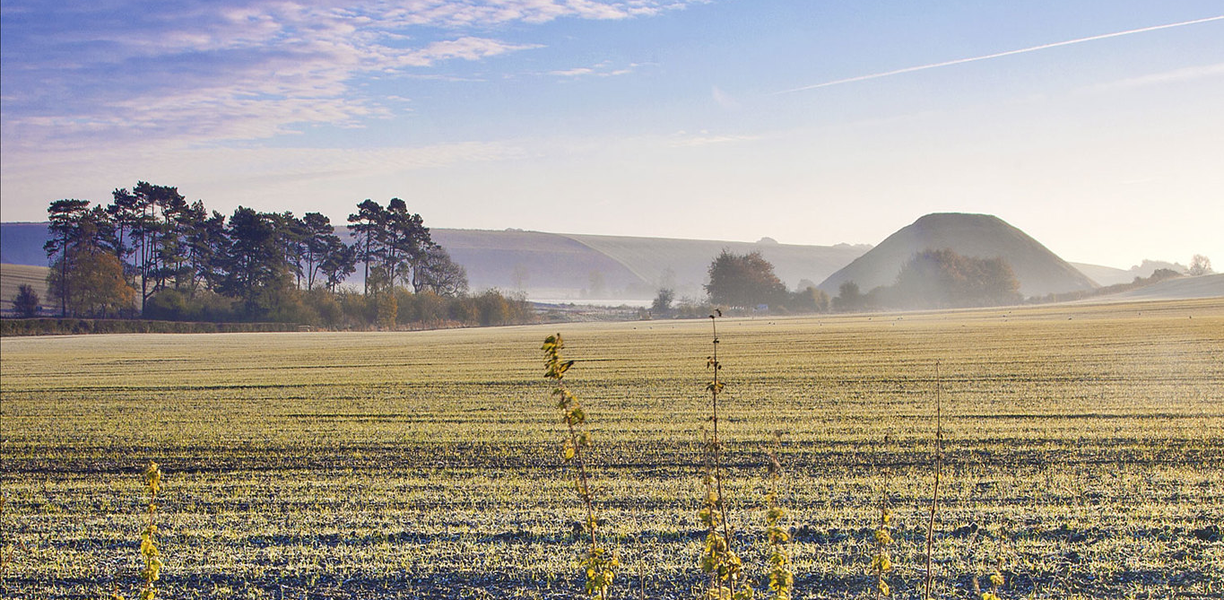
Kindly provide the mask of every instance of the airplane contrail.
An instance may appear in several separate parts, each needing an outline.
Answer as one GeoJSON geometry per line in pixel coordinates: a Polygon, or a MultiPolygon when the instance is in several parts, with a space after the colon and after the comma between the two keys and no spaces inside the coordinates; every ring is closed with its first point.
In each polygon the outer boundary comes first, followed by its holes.
{"type": "Polygon", "coordinates": [[[896,75],[943,67],[968,63],[1059,47],[1122,36],[1191,25],[1220,20],[1224,20],[1224,15],[1188,21],[1154,26],[1075,39],[986,55],[911,67],[890,71],[842,79],[775,92],[774,95],[785,94],[875,79],[896,75]]]}

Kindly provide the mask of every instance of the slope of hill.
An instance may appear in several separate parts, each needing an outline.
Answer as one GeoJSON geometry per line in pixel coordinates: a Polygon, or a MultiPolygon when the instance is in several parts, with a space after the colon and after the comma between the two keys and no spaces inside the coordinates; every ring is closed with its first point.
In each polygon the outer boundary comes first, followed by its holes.
{"type": "Polygon", "coordinates": [[[1010,264],[1020,284],[1020,292],[1027,297],[1081,290],[1094,289],[1097,284],[1022,231],[992,215],[949,213],[937,213],[924,216],[891,235],[877,246],[822,282],[819,288],[836,297],[843,282],[854,281],[864,293],[878,286],[891,285],[902,267],[914,254],[927,249],[950,249],[962,255],[983,258],[1001,257],[1010,264]]]}
{"type": "Polygon", "coordinates": [[[1119,293],[1092,299],[1091,301],[1169,300],[1224,297],[1224,274],[1211,274],[1193,277],[1179,277],[1158,282],[1154,284],[1119,293]]]}
{"type": "Polygon", "coordinates": [[[599,298],[646,295],[651,293],[649,286],[634,273],[615,260],[567,236],[557,234],[515,230],[499,231],[444,229],[431,229],[432,238],[450,253],[454,261],[466,269],[472,289],[494,288],[525,291],[534,297],[566,298],[584,295],[599,298]]]}
{"type": "Polygon", "coordinates": [[[1134,275],[1129,271],[1112,267],[1082,263],[1071,262],[1069,264],[1101,286],[1130,283],[1134,279],[1134,275]]]}
{"type": "Polygon", "coordinates": [[[1069,263],[1073,266],[1102,286],[1131,283],[1137,278],[1149,278],[1157,269],[1167,269],[1182,274],[1187,274],[1189,268],[1178,263],[1144,259],[1141,264],[1133,266],[1129,269],[1119,269],[1105,266],[1076,263],[1069,263]]]}
{"type": "Polygon", "coordinates": [[[15,264],[0,264],[0,311],[7,315],[11,313],[13,306],[13,300],[18,292],[19,285],[30,284],[38,295],[44,308],[48,307],[50,302],[47,293],[46,279],[48,268],[44,266],[21,265],[15,264]]]}
{"type": "MultiPolygon", "coordinates": [[[[472,290],[495,288],[507,291],[522,291],[533,299],[566,300],[651,299],[660,287],[670,287],[680,296],[703,297],[708,266],[723,248],[738,253],[759,251],[774,264],[776,274],[793,290],[803,279],[818,282],[870,249],[869,245],[810,246],[779,244],[766,239],[756,243],[701,240],[558,234],[517,230],[493,231],[431,228],[433,239],[449,251],[453,260],[466,268],[472,290]]],[[[0,243],[5,262],[42,266],[48,263],[41,247],[47,238],[46,223],[0,223],[0,243]]],[[[361,269],[345,283],[351,286],[361,286],[361,269]]]]}
{"type": "Polygon", "coordinates": [[[724,249],[739,254],[757,251],[775,266],[775,274],[790,288],[795,288],[802,279],[818,282],[867,251],[871,246],[841,244],[834,246],[809,246],[782,244],[768,241],[754,243],[701,240],[584,235],[568,235],[573,239],[623,265],[645,283],[650,294],[662,287],[672,288],[681,296],[704,296],[703,284],[707,281],[708,269],[713,259],[724,249]]]}

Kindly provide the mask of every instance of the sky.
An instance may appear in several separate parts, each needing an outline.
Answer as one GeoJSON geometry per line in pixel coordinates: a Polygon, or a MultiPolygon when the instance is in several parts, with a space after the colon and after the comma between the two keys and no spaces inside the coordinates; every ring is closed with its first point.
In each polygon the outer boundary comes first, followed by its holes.
{"type": "Polygon", "coordinates": [[[69,197],[109,203],[112,190],[145,181],[171,186],[227,215],[240,205],[266,211],[323,212],[339,225],[362,199],[402,198],[433,227],[756,241],[764,236],[792,244],[876,243],[927,212],[992,213],[1020,228],[1067,260],[1126,268],[1148,258],[1186,263],[1198,252],[1224,266],[1224,1],[1040,0],[1021,2],[939,1],[775,0],[316,0],[6,0],[0,7],[0,220],[42,221],[49,201],[69,197]]]}

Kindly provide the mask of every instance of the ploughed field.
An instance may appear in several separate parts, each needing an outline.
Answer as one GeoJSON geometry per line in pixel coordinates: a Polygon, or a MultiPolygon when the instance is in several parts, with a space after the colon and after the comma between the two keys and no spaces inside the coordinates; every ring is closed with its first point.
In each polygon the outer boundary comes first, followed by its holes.
{"type": "MultiPolygon", "coordinates": [[[[545,335],[561,330],[574,365],[565,379],[587,409],[593,433],[594,496],[621,563],[613,597],[692,598],[700,582],[701,431],[706,423],[710,321],[704,320],[518,327],[430,332],[157,335],[15,338],[0,339],[0,431],[3,543],[14,545],[1,592],[9,598],[95,598],[117,586],[127,596],[137,590],[145,499],[138,472],[151,459],[161,464],[166,479],[156,515],[164,568],[159,586],[173,598],[564,598],[580,596],[580,505],[560,455],[562,432],[539,350],[545,335]]],[[[860,598],[869,591],[873,532],[881,502],[894,511],[893,571],[886,577],[896,598],[921,597],[934,460],[936,361],[940,361],[945,459],[932,553],[937,597],[970,598],[974,576],[1005,575],[1002,598],[1209,598],[1224,591],[1224,300],[1218,299],[946,312],[719,320],[725,390],[720,411],[737,548],[754,574],[764,573],[764,453],[781,431],[782,503],[788,507],[796,598],[860,598]]]]}

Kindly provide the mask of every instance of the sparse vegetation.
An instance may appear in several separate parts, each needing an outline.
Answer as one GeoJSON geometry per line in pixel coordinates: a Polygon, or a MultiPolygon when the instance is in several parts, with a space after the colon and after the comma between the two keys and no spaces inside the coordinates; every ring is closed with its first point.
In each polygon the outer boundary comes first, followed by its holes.
{"type": "Polygon", "coordinates": [[[712,354],[707,357],[707,367],[712,376],[705,389],[710,395],[709,432],[703,431],[703,506],[698,513],[698,520],[707,528],[706,537],[699,561],[701,570],[710,578],[704,596],[710,600],[746,600],[752,597],[752,590],[747,581],[742,560],[732,547],[734,541],[728,519],[728,499],[725,493],[722,445],[719,430],[718,399],[726,384],[719,377],[722,366],[718,358],[719,341],[717,330],[717,319],[721,314],[709,314],[713,334],[712,354]]]}
{"type": "Polygon", "coordinates": [[[663,288],[658,291],[656,296],[652,303],[650,310],[652,314],[661,317],[669,316],[672,311],[672,304],[676,298],[673,290],[669,288],[663,288]]]}
{"type": "Polygon", "coordinates": [[[574,487],[585,508],[585,518],[582,526],[575,531],[589,535],[590,544],[580,565],[586,576],[585,590],[587,594],[602,599],[608,598],[619,561],[614,553],[599,545],[599,520],[595,506],[585,457],[591,448],[591,438],[586,426],[587,417],[577,398],[564,383],[564,375],[574,364],[574,360],[564,360],[561,353],[565,345],[560,333],[546,337],[542,349],[545,355],[545,377],[555,383],[551,393],[562,416],[562,422],[566,425],[567,433],[562,449],[563,459],[574,466],[574,487]]]}
{"type": "Polygon", "coordinates": [[[794,578],[790,556],[786,546],[790,538],[789,528],[785,521],[788,514],[786,510],[779,502],[779,483],[783,475],[781,464],[777,457],[781,438],[781,432],[775,432],[775,448],[769,452],[768,477],[768,486],[765,505],[766,511],[766,538],[769,545],[769,552],[767,562],[767,589],[772,592],[775,600],[790,600],[793,592],[794,578]]]}
{"type": "MultiPolygon", "coordinates": [[[[6,495],[4,543],[22,544],[5,575],[4,597],[74,598],[104,595],[117,572],[139,572],[132,521],[148,498],[132,493],[126,476],[154,459],[172,476],[174,493],[159,498],[157,545],[164,558],[159,597],[566,598],[583,589],[573,534],[574,488],[557,450],[556,406],[540,400],[539,326],[408,333],[323,333],[190,336],[96,336],[0,339],[0,482],[6,495]]],[[[736,410],[719,414],[727,496],[745,509],[761,496],[763,455],[780,425],[789,432],[776,453],[786,468],[787,542],[797,598],[860,598],[866,590],[882,489],[892,512],[889,584],[894,598],[922,597],[936,427],[931,420],[932,362],[941,359],[944,475],[933,537],[933,598],[970,598],[974,576],[1002,575],[997,595],[1004,598],[1209,598],[1222,590],[1220,524],[1224,455],[1219,357],[1224,351],[1224,302],[1213,300],[719,321],[720,355],[736,410]]],[[[707,531],[696,519],[702,454],[698,439],[711,405],[699,373],[711,339],[706,321],[571,325],[565,340],[581,361],[582,404],[593,414],[592,480],[609,540],[634,540],[629,557],[649,565],[640,585],[648,598],[689,599],[706,580],[696,567],[707,531]]],[[[758,582],[771,549],[761,534],[759,509],[728,512],[735,548],[758,582]]],[[[617,597],[639,596],[638,582],[617,590],[617,597]]]]}

